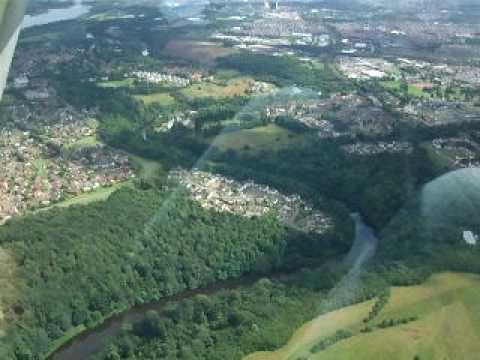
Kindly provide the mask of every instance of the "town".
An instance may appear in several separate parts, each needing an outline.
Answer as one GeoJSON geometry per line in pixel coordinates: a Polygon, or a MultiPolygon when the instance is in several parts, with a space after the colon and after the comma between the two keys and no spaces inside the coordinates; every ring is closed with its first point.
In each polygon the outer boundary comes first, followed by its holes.
{"type": "Polygon", "coordinates": [[[305,232],[324,233],[332,227],[332,221],[324,214],[315,210],[297,195],[285,195],[267,186],[256,184],[252,181],[246,182],[239,182],[216,174],[195,170],[190,171],[178,169],[169,174],[170,178],[178,182],[191,192],[192,198],[199,202],[202,207],[233,213],[248,217],[261,216],[271,213],[275,214],[281,222],[305,232]]]}

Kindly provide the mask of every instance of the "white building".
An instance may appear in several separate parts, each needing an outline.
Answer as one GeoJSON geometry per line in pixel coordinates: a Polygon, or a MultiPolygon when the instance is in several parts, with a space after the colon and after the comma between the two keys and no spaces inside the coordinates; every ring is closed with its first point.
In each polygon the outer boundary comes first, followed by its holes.
{"type": "Polygon", "coordinates": [[[463,231],[463,238],[465,242],[469,245],[475,246],[477,243],[479,237],[471,231],[463,231]]]}
{"type": "Polygon", "coordinates": [[[27,76],[25,75],[21,75],[23,76],[16,77],[14,80],[14,88],[19,89],[27,87],[29,83],[29,80],[27,76]]]}

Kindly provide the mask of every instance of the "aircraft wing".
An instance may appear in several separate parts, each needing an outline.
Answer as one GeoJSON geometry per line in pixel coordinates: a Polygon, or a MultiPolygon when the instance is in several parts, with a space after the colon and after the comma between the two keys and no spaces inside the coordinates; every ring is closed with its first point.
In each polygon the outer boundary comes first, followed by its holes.
{"type": "Polygon", "coordinates": [[[0,100],[2,97],[14,53],[26,8],[27,0],[0,0],[0,100]]]}

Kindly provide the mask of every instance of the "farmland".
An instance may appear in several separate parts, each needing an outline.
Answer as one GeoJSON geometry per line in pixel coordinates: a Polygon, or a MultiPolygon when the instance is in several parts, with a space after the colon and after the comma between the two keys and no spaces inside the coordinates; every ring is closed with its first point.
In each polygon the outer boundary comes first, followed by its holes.
{"type": "Polygon", "coordinates": [[[476,275],[453,273],[441,273],[433,276],[422,285],[409,287],[392,287],[390,298],[383,310],[368,325],[373,329],[365,333],[358,331],[364,326],[362,320],[369,312],[373,302],[366,302],[323,315],[308,323],[296,332],[288,344],[283,348],[273,353],[259,353],[248,356],[245,360],[298,359],[323,360],[328,359],[353,359],[357,360],[370,359],[472,359],[480,350],[479,340],[480,336],[480,328],[479,305],[476,299],[480,286],[480,277],[476,275]],[[340,330],[347,330],[354,336],[338,342],[322,351],[312,352],[312,348],[323,339],[334,334],[340,330]],[[383,326],[381,324],[388,324],[393,319],[408,319],[415,319],[409,322],[383,326]],[[454,318],[449,315],[456,314],[454,318]]]}

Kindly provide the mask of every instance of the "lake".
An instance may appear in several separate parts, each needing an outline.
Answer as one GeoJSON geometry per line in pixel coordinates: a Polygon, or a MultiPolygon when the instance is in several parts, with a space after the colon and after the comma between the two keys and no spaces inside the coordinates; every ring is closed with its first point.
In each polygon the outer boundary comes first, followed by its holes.
{"type": "Polygon", "coordinates": [[[38,15],[25,15],[23,20],[22,27],[23,29],[32,27],[37,26],[44,25],[56,22],[74,19],[88,13],[91,7],[87,5],[83,4],[82,0],[76,0],[74,5],[70,6],[72,7],[57,9],[50,9],[46,12],[38,15]]]}

